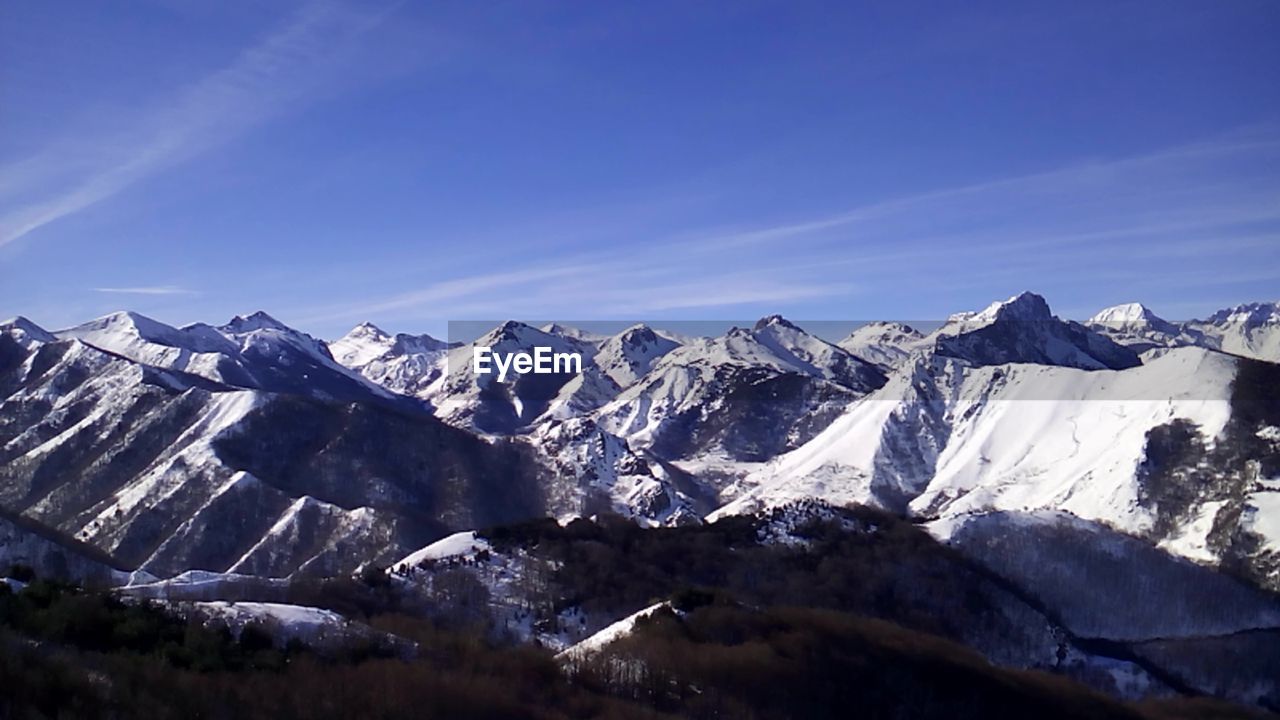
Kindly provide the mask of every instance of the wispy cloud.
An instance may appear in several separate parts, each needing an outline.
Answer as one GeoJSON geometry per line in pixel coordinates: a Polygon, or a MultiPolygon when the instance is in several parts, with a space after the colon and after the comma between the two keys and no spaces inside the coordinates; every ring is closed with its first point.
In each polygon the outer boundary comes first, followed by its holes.
{"type": "Polygon", "coordinates": [[[334,1],[309,3],[283,27],[257,44],[243,50],[230,64],[185,86],[167,101],[138,114],[129,125],[138,129],[128,137],[95,137],[93,157],[88,159],[84,140],[65,140],[53,143],[38,154],[0,169],[0,247],[9,244],[44,226],[106,200],[153,175],[229,141],[288,108],[321,85],[352,41],[380,21],[384,15],[357,13],[334,1]]]}
{"type": "Polygon", "coordinates": [[[197,295],[199,291],[173,285],[157,286],[119,287],[99,287],[91,288],[93,292],[113,294],[167,296],[180,295],[197,295]]]}
{"type": "Polygon", "coordinates": [[[514,298],[525,298],[539,286],[547,287],[549,283],[557,283],[566,279],[600,274],[604,267],[579,263],[568,263],[549,267],[535,267],[504,272],[467,275],[433,283],[422,288],[392,295],[358,300],[342,305],[317,309],[308,317],[303,318],[302,322],[330,322],[355,319],[362,320],[404,311],[429,311],[437,317],[448,317],[460,307],[485,307],[485,301],[496,300],[509,305],[514,298]]]}
{"type": "Polygon", "coordinates": [[[1158,211],[1165,218],[1161,230],[1174,231],[1187,227],[1280,219],[1280,196],[1273,176],[1260,188],[1241,175],[1223,184],[1218,173],[1204,172],[1215,165],[1243,158],[1255,160],[1280,157],[1280,140],[1274,134],[1251,137],[1225,137],[1168,148],[1143,155],[1075,163],[1041,172],[983,181],[878,201],[827,215],[768,226],[717,232],[683,233],[670,243],[707,252],[718,252],[828,234],[832,231],[848,232],[901,220],[927,220],[927,225],[993,210],[1009,211],[1008,204],[1039,205],[1059,210],[1084,203],[1092,205],[1086,218],[1097,224],[1099,234],[1117,232],[1112,222],[1118,218],[1131,225],[1139,217],[1148,229],[1154,224],[1151,214],[1158,211]],[[1223,208],[1224,197],[1233,201],[1223,208]]]}
{"type": "MultiPolygon", "coordinates": [[[[1240,259],[1274,256],[1275,225],[1280,219],[1280,182],[1259,168],[1280,157],[1280,143],[1274,137],[1228,138],[1121,159],[1077,163],[1040,173],[969,184],[870,203],[810,218],[725,232],[691,227],[648,243],[641,233],[577,254],[570,251],[551,254],[558,264],[529,266],[528,248],[485,243],[485,263],[499,257],[513,269],[460,275],[414,289],[356,298],[344,305],[312,310],[308,322],[372,320],[389,324],[480,318],[619,318],[773,311],[863,315],[877,303],[899,305],[922,286],[959,298],[954,303],[982,302],[1026,289],[1101,297],[1118,268],[1125,278],[1146,277],[1159,289],[1159,277],[1183,287],[1259,280],[1239,272],[1240,259]]],[[[644,214],[628,213],[618,219],[645,228],[644,214]]]]}

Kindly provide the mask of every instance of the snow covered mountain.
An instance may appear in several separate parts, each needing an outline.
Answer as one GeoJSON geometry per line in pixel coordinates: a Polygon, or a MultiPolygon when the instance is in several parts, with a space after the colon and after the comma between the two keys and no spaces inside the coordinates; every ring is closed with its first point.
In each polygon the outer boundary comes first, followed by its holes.
{"type": "Polygon", "coordinates": [[[199,557],[205,569],[275,573],[325,565],[354,547],[372,547],[465,526],[467,513],[586,515],[606,510],[658,524],[690,521],[726,502],[715,517],[804,498],[870,503],[929,517],[1000,511],[1063,510],[1139,534],[1200,562],[1241,563],[1270,584],[1275,565],[1270,425],[1242,419],[1240,386],[1258,387],[1265,373],[1215,349],[1266,354],[1277,315],[1275,304],[1240,306],[1195,323],[1170,324],[1139,304],[1108,308],[1085,325],[1057,319],[1040,296],[1024,293],[976,312],[958,314],[929,335],[895,324],[872,323],[833,346],[776,315],[718,337],[676,340],[642,324],[605,338],[557,325],[501,324],[475,342],[505,353],[541,346],[584,355],[584,372],[506,378],[470,373],[471,346],[450,346],[429,336],[391,335],[366,322],[328,346],[259,312],[218,327],[198,324],[176,329],[134,313],[120,312],[53,334],[20,317],[3,325],[0,359],[5,373],[3,502],[140,565],[175,570],[199,557]],[[446,436],[436,417],[460,429],[450,440],[478,470],[494,455],[498,466],[521,465],[518,500],[445,498],[426,486],[403,454],[443,468],[440,453],[405,433],[446,436]],[[253,540],[232,559],[228,549],[201,550],[203,532],[242,506],[263,518],[236,531],[253,540]],[[1170,489],[1208,458],[1231,464],[1187,498],[1170,489]],[[445,518],[392,509],[404,499],[450,509],[445,518]],[[304,534],[319,540],[293,555],[279,550],[304,534]],[[307,432],[334,438],[338,451],[306,439],[307,432]],[[1136,342],[1160,349],[1142,364],[1136,342]],[[1222,443],[1223,434],[1254,437],[1250,442],[1222,443]],[[362,479],[355,486],[339,481],[342,471],[362,479]],[[373,444],[387,448],[386,458],[369,456],[373,444]],[[412,453],[390,443],[401,435],[412,453]],[[50,479],[78,467],[66,482],[50,479]]]}
{"type": "Polygon", "coordinates": [[[1103,309],[1094,315],[1086,324],[1095,329],[1119,332],[1138,333],[1154,332],[1169,336],[1175,336],[1181,331],[1175,325],[1161,318],[1148,308],[1140,303],[1128,303],[1103,309]]]}
{"type": "Polygon", "coordinates": [[[445,358],[449,350],[457,346],[424,334],[414,335],[398,333],[393,336],[366,322],[355,327],[345,336],[327,345],[335,360],[343,366],[357,372],[365,378],[396,393],[412,396],[421,395],[445,370],[445,358]]]}
{"type": "MultiPolygon", "coordinates": [[[[62,340],[23,321],[0,325],[0,506],[22,513],[110,553],[124,563],[162,575],[193,568],[284,575],[300,571],[324,575],[388,558],[452,529],[541,515],[534,462],[515,447],[492,445],[427,415],[365,392],[359,402],[320,399],[314,391],[295,394],[234,388],[186,371],[151,365],[96,347],[72,335],[62,340]]],[[[228,328],[226,334],[273,345],[284,332],[248,324],[228,328]]],[[[171,368],[189,367],[158,343],[144,342],[128,348],[136,354],[155,349],[171,368]]],[[[150,338],[155,329],[126,319],[150,338]]]]}
{"type": "Polygon", "coordinates": [[[551,353],[582,353],[587,343],[546,332],[520,322],[508,321],[490,331],[471,343],[451,349],[444,358],[444,372],[418,395],[433,404],[438,417],[456,426],[491,434],[510,434],[527,428],[550,411],[566,406],[575,414],[593,409],[609,399],[617,389],[611,380],[596,371],[587,372],[591,367],[589,354],[583,357],[583,373],[522,374],[512,370],[501,381],[497,372],[478,374],[473,371],[473,347],[488,347],[493,354],[533,353],[536,347],[550,348],[551,353]]]}
{"type": "Polygon", "coordinates": [[[756,464],[803,443],[855,401],[884,383],[884,374],[874,366],[829,343],[808,334],[777,315],[761,319],[752,329],[734,328],[721,337],[695,339],[662,355],[649,371],[593,414],[602,428],[667,461],[689,461],[676,464],[716,486],[737,475],[739,463],[756,464]]]}
{"type": "Polygon", "coordinates": [[[77,541],[35,520],[0,508],[0,578],[15,566],[29,568],[40,576],[66,581],[97,585],[119,585],[135,579],[144,581],[151,579],[146,573],[130,573],[111,557],[91,546],[77,541]]]}
{"type": "Polygon", "coordinates": [[[1183,324],[1168,322],[1140,303],[1129,303],[1107,308],[1097,313],[1086,323],[1088,327],[1141,354],[1159,354],[1169,348],[1187,346],[1212,347],[1206,343],[1203,333],[1185,328],[1183,324]]]}
{"type": "Polygon", "coordinates": [[[1199,344],[1233,354],[1280,363],[1280,302],[1270,303],[1253,303],[1222,310],[1204,320],[1192,321],[1184,324],[1185,331],[1199,336],[1199,344]]]}
{"type": "Polygon", "coordinates": [[[958,317],[940,331],[936,343],[893,374],[886,385],[855,405],[806,444],[750,475],[729,491],[740,495],[711,517],[720,517],[814,497],[838,504],[869,503],[924,517],[954,517],[993,512],[1059,510],[1151,539],[1170,551],[1199,560],[1243,568],[1265,586],[1280,587],[1276,566],[1280,537],[1264,518],[1276,497],[1269,478],[1280,474],[1272,428],[1280,424],[1280,367],[1196,347],[1173,348],[1136,367],[1126,367],[1131,356],[1115,351],[1116,345],[1066,322],[1056,330],[1044,319],[1048,308],[1009,319],[995,306],[982,314],[958,317]],[[1013,351],[1041,362],[991,363],[1013,351]],[[1095,369],[1107,359],[1122,369],[1095,369]],[[1009,339],[1009,345],[994,346],[995,338],[1009,339]],[[980,332],[980,342],[966,337],[980,332]]]}
{"type": "Polygon", "coordinates": [[[1139,352],[1155,349],[1191,345],[1213,349],[1236,355],[1273,362],[1280,362],[1280,303],[1252,303],[1222,310],[1205,319],[1178,323],[1166,321],[1137,302],[1105,309],[1089,320],[1090,327],[1139,352]]]}
{"type": "Polygon", "coordinates": [[[982,311],[956,314],[928,339],[935,354],[962,359],[975,366],[1025,363],[1086,369],[1122,369],[1138,366],[1141,362],[1136,353],[1077,323],[1054,317],[1043,297],[1028,291],[1006,300],[994,303],[982,311]]]}
{"type": "Polygon", "coordinates": [[[221,327],[198,324],[175,328],[133,312],[118,312],[53,334],[58,338],[78,340],[86,345],[150,366],[195,376],[231,387],[311,395],[315,397],[348,400],[367,400],[373,397],[386,402],[404,403],[405,399],[336,363],[324,342],[286,326],[263,312],[236,317],[221,327]]]}
{"type": "Polygon", "coordinates": [[[913,350],[923,345],[925,337],[922,333],[908,325],[891,322],[871,322],[856,329],[847,337],[839,342],[839,346],[854,355],[876,365],[887,373],[898,366],[909,357],[913,350]]]}
{"type": "MultiPolygon", "coordinates": [[[[369,566],[405,566],[387,576],[408,602],[449,592],[467,567],[509,632],[560,647],[588,636],[670,592],[653,578],[678,570],[682,585],[725,580],[721,565],[735,562],[733,581],[774,593],[753,577],[782,577],[772,549],[747,562],[737,551],[754,546],[787,547],[791,565],[819,560],[803,553],[839,537],[872,557],[853,574],[861,578],[892,547],[891,597],[940,616],[965,604],[932,597],[940,567],[954,592],[981,598],[983,612],[963,616],[959,635],[995,663],[1057,670],[1121,694],[1201,692],[1253,702],[1277,702],[1280,562],[1280,306],[1264,303],[1223,310],[1202,321],[1169,323],[1138,303],[1105,309],[1083,324],[1055,318],[1044,298],[1025,292],[976,312],[958,314],[928,335],[902,325],[872,322],[833,345],[774,315],[715,338],[676,338],[641,324],[605,338],[558,325],[501,324],[474,342],[506,354],[542,346],[583,355],[583,372],[507,377],[471,373],[472,345],[451,346],[428,336],[391,335],[366,322],[328,345],[259,313],[219,326],[172,327],[127,311],[51,334],[23,317],[0,324],[0,560],[34,564],[53,574],[119,584],[136,568],[134,594],[225,609],[231,599],[263,613],[288,612],[285,577],[346,575],[369,566]],[[651,563],[643,573],[611,575],[603,592],[595,554],[606,537],[619,547],[615,561],[651,563]],[[714,562],[672,569],[670,548],[692,537],[714,562]],[[951,546],[943,555],[904,538],[905,516],[951,546]],[[548,605],[549,578],[574,585],[548,605]],[[655,543],[652,556],[628,554],[634,542],[655,543]],[[493,544],[470,531],[495,526],[493,544]]],[[[341,620],[306,609],[319,628],[341,620]]]]}
{"type": "Polygon", "coordinates": [[[670,338],[659,334],[647,326],[639,324],[627,329],[601,343],[594,362],[602,371],[620,387],[627,387],[648,373],[658,359],[677,348],[681,344],[670,338]]]}
{"type": "Polygon", "coordinates": [[[646,459],[621,438],[605,431],[589,418],[575,417],[542,423],[524,438],[536,451],[549,471],[547,480],[542,483],[548,510],[567,521],[575,517],[588,517],[605,512],[631,517],[646,525],[678,525],[698,522],[707,508],[680,489],[683,479],[682,475],[655,458],[646,459]]]}

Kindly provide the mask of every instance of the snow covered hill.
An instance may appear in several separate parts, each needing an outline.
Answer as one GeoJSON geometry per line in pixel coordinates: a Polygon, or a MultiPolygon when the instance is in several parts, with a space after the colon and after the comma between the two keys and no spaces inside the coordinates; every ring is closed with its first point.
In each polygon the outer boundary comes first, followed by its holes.
{"type": "Polygon", "coordinates": [[[0,508],[0,577],[4,577],[12,567],[30,568],[37,576],[88,585],[101,586],[122,585],[133,580],[144,581],[154,579],[145,573],[134,573],[122,568],[120,563],[96,548],[80,542],[34,520],[0,508]]]}
{"type": "Polygon", "coordinates": [[[749,480],[760,487],[723,512],[774,505],[810,496],[839,503],[869,502],[931,515],[994,508],[1060,507],[1088,517],[1106,516],[1134,529],[1142,525],[1143,510],[1137,505],[1135,478],[1148,432],[1154,427],[1185,416],[1213,434],[1221,431],[1229,414],[1229,387],[1234,365],[1230,358],[1192,347],[1171,353],[1145,366],[1127,371],[1094,371],[1025,364],[978,367],[936,354],[922,356],[801,448],[782,457],[749,480]]]}
{"type": "Polygon", "coordinates": [[[1086,324],[1100,330],[1138,333],[1153,332],[1175,337],[1179,332],[1179,327],[1161,318],[1148,308],[1140,303],[1128,303],[1103,309],[1094,315],[1086,324]]]}
{"type": "Polygon", "coordinates": [[[646,525],[674,525],[700,522],[702,503],[679,490],[681,477],[655,459],[646,460],[623,439],[601,429],[597,423],[589,418],[575,417],[540,424],[524,438],[539,454],[548,470],[548,477],[542,484],[546,506],[558,518],[588,517],[604,512],[629,516],[646,525]]]}

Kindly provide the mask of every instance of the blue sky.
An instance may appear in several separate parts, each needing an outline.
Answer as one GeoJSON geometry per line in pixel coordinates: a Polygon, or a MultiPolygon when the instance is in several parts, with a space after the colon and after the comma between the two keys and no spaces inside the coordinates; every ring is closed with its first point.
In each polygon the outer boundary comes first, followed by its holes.
{"type": "Polygon", "coordinates": [[[428,3],[140,0],[130,3],[7,3],[0,29],[0,315],[23,314],[52,329],[126,307],[177,324],[262,309],[315,335],[333,337],[366,318],[390,330],[441,332],[449,319],[518,317],[689,319],[748,318],[774,312],[807,319],[938,318],[1031,288],[1045,295],[1060,315],[1081,318],[1106,305],[1140,299],[1168,318],[1201,316],[1231,303],[1280,297],[1280,3],[1269,0],[1026,2],[428,3]]]}

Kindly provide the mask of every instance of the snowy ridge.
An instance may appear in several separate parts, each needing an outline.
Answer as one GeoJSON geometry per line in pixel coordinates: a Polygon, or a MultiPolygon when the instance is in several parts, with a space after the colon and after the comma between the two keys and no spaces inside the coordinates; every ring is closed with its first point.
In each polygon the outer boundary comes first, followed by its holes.
{"type": "Polygon", "coordinates": [[[0,332],[14,340],[21,348],[29,350],[38,345],[56,341],[56,337],[23,316],[17,316],[0,323],[0,332]]]}
{"type": "Polygon", "coordinates": [[[177,329],[133,312],[118,312],[56,333],[57,338],[78,340],[99,349],[154,367],[188,374],[233,387],[354,399],[370,396],[392,400],[396,395],[335,362],[323,342],[286,326],[265,313],[258,312],[246,317],[238,316],[219,328],[197,323],[177,329]]]}
{"type": "Polygon", "coordinates": [[[446,537],[411,553],[392,564],[392,568],[404,567],[408,569],[414,568],[426,561],[437,561],[449,559],[474,559],[477,553],[491,549],[489,543],[477,535],[475,531],[463,531],[446,537]]]}
{"type": "Polygon", "coordinates": [[[1119,330],[1151,330],[1168,333],[1176,333],[1176,328],[1140,303],[1127,303],[1103,309],[1088,320],[1089,326],[1100,325],[1119,330]]]}
{"type": "Polygon", "coordinates": [[[1205,320],[1187,323],[1183,326],[1187,332],[1200,335],[1199,344],[1237,355],[1280,363],[1280,303],[1251,303],[1220,311],[1205,320]]]}
{"type": "Polygon", "coordinates": [[[1080,324],[1055,318],[1043,297],[1028,291],[1005,300],[994,303],[982,311],[961,313],[952,316],[944,326],[930,336],[930,350],[940,355],[962,359],[974,365],[998,365],[1012,363],[1031,363],[1091,370],[1104,369],[1120,370],[1142,364],[1135,352],[1080,324]]]}
{"type": "Polygon", "coordinates": [[[1197,348],[1177,349],[1145,366],[1123,371],[1096,371],[1028,365],[974,367],[945,358],[922,359],[892,378],[888,385],[851,409],[807,445],[782,457],[746,481],[756,488],[716,513],[715,517],[775,506],[798,499],[819,498],[837,504],[857,502],[903,507],[927,516],[998,510],[1063,509],[1136,532],[1149,527],[1152,518],[1138,503],[1137,465],[1143,458],[1147,433],[1154,427],[1182,417],[1197,423],[1210,438],[1221,432],[1230,413],[1229,399],[1235,364],[1231,358],[1197,348]]]}
{"type": "Polygon", "coordinates": [[[640,448],[649,448],[670,460],[688,460],[708,453],[723,455],[729,460],[767,458],[777,453],[773,448],[793,444],[827,413],[834,412],[884,383],[884,376],[877,368],[836,346],[812,336],[776,315],[760,320],[752,330],[735,328],[719,338],[697,338],[663,355],[646,374],[594,414],[601,427],[640,448]],[[734,423],[736,418],[744,412],[755,412],[759,428],[734,423]],[[705,441],[690,437],[705,433],[705,441]],[[772,435],[766,441],[755,433],[772,435]],[[776,420],[767,419],[776,412],[776,420]]]}
{"type": "Polygon", "coordinates": [[[1280,362],[1280,303],[1250,303],[1222,310],[1205,319],[1178,323],[1166,321],[1138,302],[1106,308],[1089,320],[1089,326],[1138,351],[1189,345],[1209,348],[1237,355],[1273,362],[1280,362]]]}
{"type": "MultiPolygon", "coordinates": [[[[498,373],[478,374],[472,371],[473,347],[489,347],[494,354],[532,353],[535,347],[547,347],[554,353],[582,353],[586,345],[580,341],[545,332],[522,323],[509,320],[473,342],[450,350],[445,359],[445,371],[419,395],[435,407],[437,416],[454,425],[486,433],[507,434],[531,425],[544,414],[563,388],[576,374],[531,374],[522,376],[511,370],[504,381],[498,381],[498,373]]],[[[584,371],[590,360],[589,351],[583,358],[584,371]]]]}
{"type": "Polygon", "coordinates": [[[243,601],[239,602],[215,601],[178,602],[178,609],[204,619],[205,623],[224,625],[237,637],[250,625],[264,629],[281,648],[293,639],[321,651],[338,651],[358,641],[372,641],[406,659],[416,654],[416,644],[402,638],[375,630],[367,625],[350,620],[333,611],[319,608],[280,603],[243,601]]]}
{"type": "MultiPolygon", "coordinates": [[[[217,390],[187,374],[156,369],[73,338],[43,343],[24,351],[2,374],[5,391],[0,406],[0,502],[160,576],[194,568],[282,576],[298,572],[325,575],[403,551],[398,545],[399,522],[386,512],[364,506],[388,491],[371,482],[355,484],[358,493],[347,509],[281,483],[270,457],[292,451],[291,463],[306,461],[291,449],[290,429],[297,418],[326,413],[336,421],[360,411],[393,427],[431,428],[437,420],[319,403],[253,390],[217,390]],[[225,461],[226,447],[239,447],[238,459],[272,470],[266,477],[225,461]],[[48,477],[65,477],[59,484],[43,481],[48,477]]],[[[327,462],[361,462],[337,450],[327,462]]]]}
{"type": "Polygon", "coordinates": [[[558,660],[572,662],[585,660],[592,655],[599,653],[609,645],[631,634],[638,620],[646,618],[662,609],[671,607],[668,601],[662,601],[638,611],[613,623],[555,655],[558,660]]]}
{"type": "Polygon", "coordinates": [[[595,358],[596,365],[619,387],[627,387],[649,372],[658,359],[678,347],[680,343],[659,334],[646,325],[637,324],[605,340],[595,358]]]}
{"type": "Polygon", "coordinates": [[[26,518],[16,517],[0,508],[0,564],[5,570],[14,565],[31,567],[39,574],[61,580],[108,586],[125,584],[135,579],[140,581],[154,579],[145,573],[130,573],[115,566],[111,559],[90,548],[78,545],[56,535],[51,528],[44,527],[26,518]]]}
{"type": "Polygon", "coordinates": [[[266,594],[278,595],[282,600],[288,589],[288,580],[265,578],[259,576],[198,570],[189,570],[169,578],[161,579],[151,578],[135,579],[123,587],[117,588],[116,592],[125,596],[171,601],[194,600],[235,600],[237,594],[244,593],[259,596],[266,594]]]}
{"type": "Polygon", "coordinates": [[[889,322],[872,322],[858,328],[838,343],[840,347],[852,354],[876,365],[886,372],[899,366],[917,349],[925,344],[925,335],[905,324],[889,322]]]}
{"type": "Polygon", "coordinates": [[[597,424],[587,418],[570,418],[564,421],[543,423],[527,436],[527,440],[542,456],[554,479],[546,485],[548,511],[565,520],[575,517],[587,517],[603,512],[611,512],[631,517],[643,525],[671,525],[699,522],[699,515],[694,509],[695,503],[676,488],[660,465],[646,461],[636,454],[624,440],[599,428],[597,424]]]}
{"type": "Polygon", "coordinates": [[[445,357],[452,346],[429,335],[388,334],[370,323],[362,323],[354,328],[345,336],[328,344],[329,349],[338,363],[358,373],[370,381],[397,393],[416,396],[420,395],[445,372],[445,357]]]}

